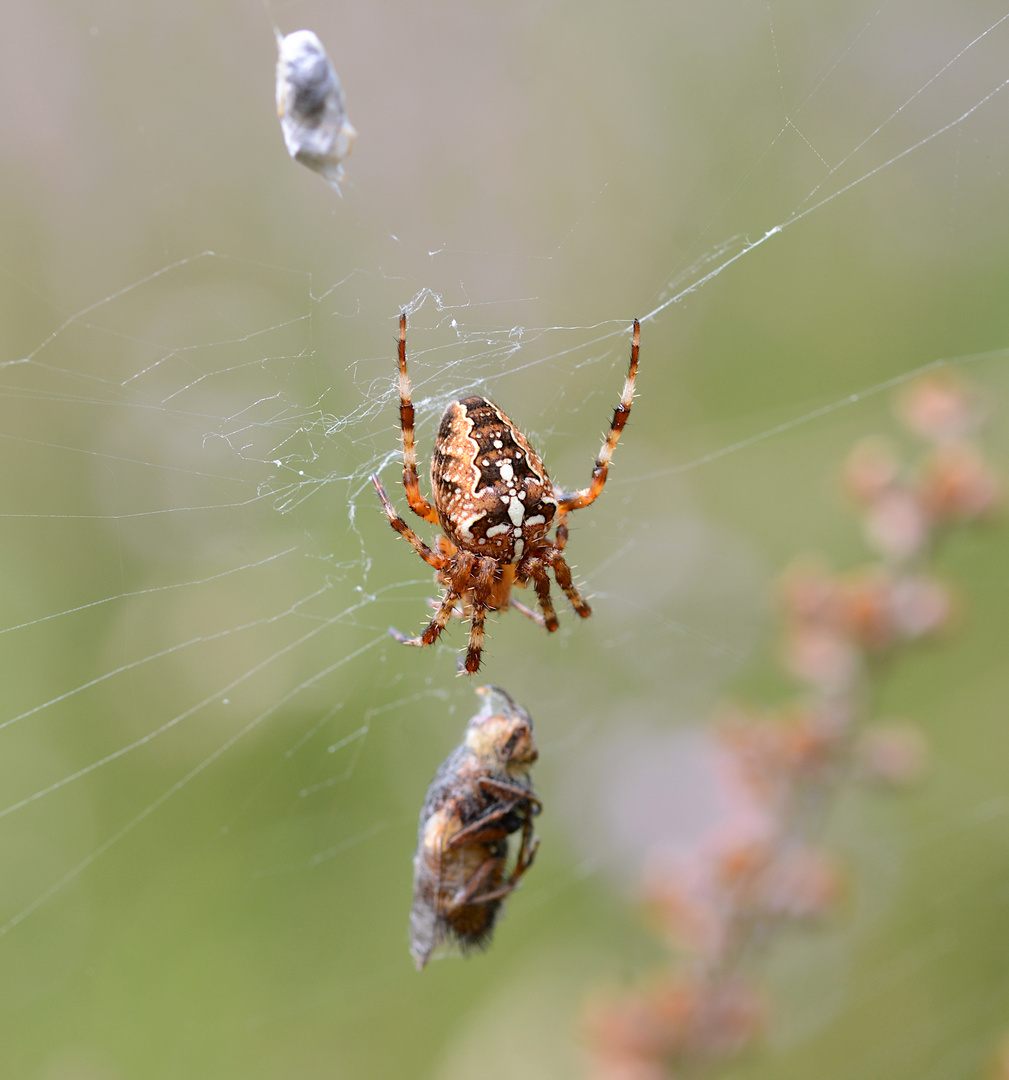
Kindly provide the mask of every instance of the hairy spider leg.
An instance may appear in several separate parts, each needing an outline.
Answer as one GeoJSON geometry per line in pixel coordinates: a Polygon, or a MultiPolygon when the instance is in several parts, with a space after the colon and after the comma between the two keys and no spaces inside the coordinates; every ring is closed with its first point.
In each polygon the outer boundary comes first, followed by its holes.
{"type": "MultiPolygon", "coordinates": [[[[427,546],[395,511],[378,477],[373,474],[371,478],[381,501],[391,526],[412,545],[419,555],[430,565],[441,573],[451,566],[451,560],[444,555],[435,553],[427,546]]],[[[426,645],[434,642],[448,623],[456,603],[460,599],[461,591],[448,585],[446,594],[431,621],[420,636],[411,638],[393,627],[388,628],[390,635],[400,643],[412,645],[426,645]]],[[[473,557],[469,556],[470,562],[466,564],[465,573],[468,576],[473,557]]]]}
{"type": "Polygon", "coordinates": [[[457,604],[469,602],[471,609],[471,629],[465,667],[470,674],[475,673],[479,668],[483,642],[485,616],[495,583],[496,562],[488,557],[478,558],[470,553],[458,551],[448,542],[438,544],[439,553],[432,551],[395,511],[377,475],[372,474],[372,480],[391,526],[408,541],[425,561],[439,572],[439,576],[446,588],[446,593],[427,627],[419,636],[411,638],[391,626],[388,632],[400,643],[419,646],[433,644],[447,625],[457,604]],[[446,553],[448,549],[454,552],[450,558],[446,553]]]}
{"type": "Polygon", "coordinates": [[[530,619],[540,627],[546,627],[546,622],[542,615],[519,601],[513,597],[509,597],[509,602],[510,606],[530,619]]]}
{"type": "Polygon", "coordinates": [[[377,475],[371,474],[371,480],[375,487],[391,526],[412,545],[420,556],[430,565],[437,570],[444,570],[449,564],[449,560],[445,556],[432,551],[395,511],[381,482],[377,475]]]}
{"type": "MultiPolygon", "coordinates": [[[[545,563],[553,568],[558,582],[576,611],[582,617],[589,617],[592,609],[573,584],[570,568],[562,556],[569,536],[566,514],[560,516],[553,545],[553,552],[544,556],[545,563]]],[[[511,597],[510,604],[539,625],[551,630],[557,630],[557,625],[550,627],[543,616],[511,597]]]]}
{"type": "Polygon", "coordinates": [[[558,552],[563,552],[566,546],[568,540],[569,532],[566,512],[559,512],[555,536],[554,546],[558,552]]]}
{"type": "Polygon", "coordinates": [[[558,583],[574,609],[579,616],[586,618],[591,615],[591,608],[574,585],[570,568],[561,554],[561,548],[555,548],[554,552],[548,555],[548,563],[553,569],[558,583]]]}
{"type": "Polygon", "coordinates": [[[434,617],[419,637],[413,639],[397,638],[406,644],[419,645],[430,645],[436,641],[451,619],[453,610],[457,602],[462,601],[465,595],[470,589],[470,579],[478,558],[467,552],[459,552],[447,568],[446,572],[440,575],[445,584],[446,594],[434,617]]]}
{"type": "Polygon", "coordinates": [[[485,617],[491,597],[497,565],[493,558],[483,557],[477,560],[476,573],[470,596],[471,614],[471,626],[465,665],[465,669],[470,675],[478,671],[483,647],[485,617]]]}
{"type": "Polygon", "coordinates": [[[460,598],[460,594],[450,587],[432,619],[421,635],[415,638],[397,637],[403,644],[418,645],[429,645],[435,642],[450,621],[454,607],[460,598]]]}
{"type": "Polygon", "coordinates": [[[621,400],[615,408],[610,430],[604,442],[594,467],[590,486],[560,499],[558,508],[561,519],[568,512],[586,507],[595,501],[605,485],[611,458],[630,413],[638,364],[639,350],[639,321],[634,319],[630,363],[621,400]]]}
{"type": "Polygon", "coordinates": [[[554,632],[560,627],[550,594],[550,583],[544,563],[538,556],[529,560],[527,564],[522,568],[522,578],[532,580],[543,615],[543,623],[548,632],[554,632]]]}
{"type": "Polygon", "coordinates": [[[405,312],[400,314],[398,353],[398,366],[400,401],[400,420],[403,449],[403,482],[409,504],[414,513],[431,523],[438,523],[436,510],[420,492],[419,481],[416,459],[415,434],[415,412],[411,397],[411,391],[406,362],[406,327],[407,317],[405,312]]]}

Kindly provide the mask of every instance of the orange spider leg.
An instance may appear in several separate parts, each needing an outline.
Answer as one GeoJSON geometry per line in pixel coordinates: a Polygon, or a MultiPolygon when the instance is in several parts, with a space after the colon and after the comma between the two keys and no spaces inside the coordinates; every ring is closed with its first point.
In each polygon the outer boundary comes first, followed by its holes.
{"type": "Polygon", "coordinates": [[[574,585],[570,569],[560,552],[559,547],[549,560],[553,568],[558,583],[579,616],[586,618],[591,615],[591,608],[574,585]]]}
{"type": "Polygon", "coordinates": [[[442,570],[449,565],[449,559],[441,554],[437,554],[428,547],[395,511],[377,475],[372,474],[371,478],[385,511],[391,526],[412,545],[419,555],[430,565],[437,570],[442,570]]]}
{"type": "Polygon", "coordinates": [[[559,625],[555,610],[553,606],[550,594],[550,582],[543,562],[539,558],[529,561],[528,574],[533,581],[538,600],[543,613],[543,624],[550,633],[556,631],[559,625]]]}
{"type": "Polygon", "coordinates": [[[563,524],[563,515],[573,510],[584,508],[594,502],[602,490],[606,481],[611,458],[629,416],[633,399],[634,387],[638,365],[639,347],[639,321],[634,319],[631,357],[622,397],[615,409],[610,430],[604,442],[594,467],[590,486],[560,499],[558,509],[563,524]]]}
{"type": "Polygon", "coordinates": [[[438,554],[445,558],[448,562],[457,553],[457,549],[453,543],[445,536],[439,533],[435,539],[435,548],[438,554]]]}
{"type": "Polygon", "coordinates": [[[556,529],[554,546],[559,553],[565,549],[569,534],[566,511],[558,513],[558,520],[556,529]]]}
{"type": "MultiPolygon", "coordinates": [[[[382,503],[391,526],[408,541],[426,562],[440,572],[448,567],[450,560],[443,555],[434,553],[399,516],[393,507],[378,477],[373,474],[371,478],[382,503]]],[[[408,637],[394,627],[389,628],[390,635],[400,643],[412,645],[430,645],[436,640],[451,618],[452,611],[460,597],[462,589],[453,587],[451,584],[446,586],[446,594],[431,621],[420,636],[413,638],[408,637]]],[[[457,575],[467,577],[472,563],[464,560],[465,568],[464,575],[457,575]]]]}
{"type": "Polygon", "coordinates": [[[406,313],[400,314],[398,357],[399,387],[400,391],[400,419],[403,449],[403,481],[410,507],[418,516],[431,523],[438,523],[438,517],[434,508],[423,496],[420,491],[416,459],[415,434],[415,412],[411,397],[411,392],[406,363],[406,313]]]}
{"type": "Polygon", "coordinates": [[[509,601],[510,606],[524,615],[540,626],[545,628],[546,624],[542,615],[514,598],[510,596],[509,601]]]}
{"type": "Polygon", "coordinates": [[[444,574],[446,593],[434,616],[421,635],[410,639],[394,628],[390,628],[391,635],[400,643],[412,645],[429,645],[434,643],[448,624],[456,604],[470,588],[469,579],[474,565],[477,561],[476,557],[466,552],[459,554],[452,575],[444,574]]]}
{"type": "Polygon", "coordinates": [[[479,669],[483,645],[485,616],[492,596],[496,564],[493,559],[485,557],[477,560],[477,572],[472,585],[471,606],[471,626],[467,653],[465,661],[465,670],[472,675],[479,669]]]}
{"type": "Polygon", "coordinates": [[[417,645],[429,645],[435,642],[447,625],[452,616],[452,612],[459,597],[458,593],[449,588],[442,602],[432,619],[420,636],[410,639],[397,632],[392,635],[404,644],[417,645]]]}

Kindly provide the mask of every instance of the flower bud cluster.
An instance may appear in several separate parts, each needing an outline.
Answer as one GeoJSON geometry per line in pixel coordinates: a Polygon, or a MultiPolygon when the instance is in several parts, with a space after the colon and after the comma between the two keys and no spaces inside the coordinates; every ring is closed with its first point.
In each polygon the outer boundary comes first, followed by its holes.
{"type": "Polygon", "coordinates": [[[791,569],[783,580],[782,595],[785,623],[784,660],[787,669],[802,682],[824,693],[843,693],[864,676],[867,662],[903,644],[938,632],[950,622],[955,606],[950,590],[933,576],[886,563],[846,575],[834,575],[821,566],[809,564],[791,569]]]}
{"type": "Polygon", "coordinates": [[[863,528],[868,542],[888,560],[907,560],[926,551],[942,527],[989,517],[998,505],[1000,494],[998,479],[969,436],[980,420],[980,412],[966,388],[946,373],[938,373],[914,383],[900,402],[899,414],[911,431],[927,440],[931,447],[915,468],[904,469],[892,445],[880,439],[870,439],[856,446],[844,468],[845,487],[863,514],[863,528]]]}
{"type": "Polygon", "coordinates": [[[651,985],[627,994],[620,1001],[599,1000],[588,1008],[585,1022],[593,1050],[593,1074],[596,1080],[668,1080],[681,1074],[680,1063],[690,1063],[693,1068],[733,1056],[752,1043],[763,1027],[765,1011],[762,1000],[751,986],[739,980],[726,979],[716,983],[687,975],[658,977],[651,985]]]}
{"type": "Polygon", "coordinates": [[[804,690],[800,704],[765,715],[736,709],[714,729],[722,766],[720,774],[735,809],[690,856],[656,858],[647,867],[641,889],[646,920],[678,959],[646,988],[596,1002],[586,1016],[595,1080],[660,1080],[708,1073],[752,1044],[765,1026],[766,1011],[751,972],[754,960],[785,926],[829,916],[846,890],[843,869],[816,841],[827,808],[842,783],[857,779],[893,788],[919,780],[928,765],[928,747],[919,730],[903,722],[870,722],[867,705],[880,666],[903,647],[949,628],[957,607],[950,589],[930,572],[926,561],[950,527],[989,518],[999,503],[998,479],[970,438],[982,415],[969,391],[945,372],[922,379],[904,394],[897,411],[907,429],[930,444],[917,465],[905,466],[888,443],[873,439],[856,446],[844,469],[844,482],[879,562],[851,573],[835,574],[817,560],[796,565],[784,575],[780,592],[784,627],[783,664],[804,690]]]}

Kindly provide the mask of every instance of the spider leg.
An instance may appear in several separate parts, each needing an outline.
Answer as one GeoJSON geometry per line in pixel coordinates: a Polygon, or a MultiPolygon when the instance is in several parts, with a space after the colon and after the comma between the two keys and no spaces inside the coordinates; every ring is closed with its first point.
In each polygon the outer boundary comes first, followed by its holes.
{"type": "Polygon", "coordinates": [[[467,674],[474,674],[479,670],[483,645],[486,607],[478,601],[472,601],[471,626],[468,647],[464,666],[467,674]]]}
{"type": "MultiPolygon", "coordinates": [[[[389,632],[400,643],[411,645],[426,646],[434,643],[446,627],[451,618],[456,605],[471,588],[469,580],[476,559],[471,553],[461,552],[451,564],[440,568],[439,578],[445,586],[446,591],[431,621],[421,634],[411,639],[394,628],[390,628],[389,632]]],[[[414,535],[407,525],[398,518],[399,525],[393,522],[394,527],[399,531],[414,535]]],[[[442,558],[431,553],[419,539],[415,538],[434,560],[442,558]]],[[[385,495],[380,487],[380,494],[385,495]]]]}
{"type": "MultiPolygon", "coordinates": [[[[458,598],[449,617],[461,619],[465,618],[465,614],[458,605],[458,598]]],[[[429,607],[434,611],[438,611],[441,606],[442,600],[430,596],[427,600],[429,607]]]]}
{"type": "Polygon", "coordinates": [[[487,556],[477,561],[475,579],[472,586],[471,604],[471,628],[465,664],[465,670],[471,675],[479,670],[483,645],[485,616],[494,582],[496,567],[495,561],[487,556]]]}
{"type": "Polygon", "coordinates": [[[391,626],[388,631],[392,637],[402,644],[417,646],[424,646],[432,644],[436,641],[449,622],[454,607],[459,598],[459,594],[450,588],[446,594],[429,624],[419,636],[410,638],[391,626]]]}
{"type": "Polygon", "coordinates": [[[550,582],[543,562],[539,558],[529,561],[528,576],[532,578],[539,603],[543,613],[543,624],[550,633],[556,631],[559,625],[550,594],[550,582]]]}
{"type": "Polygon", "coordinates": [[[443,555],[437,554],[428,547],[395,511],[378,477],[372,473],[371,479],[382,503],[391,526],[412,545],[417,552],[426,562],[437,570],[442,570],[448,565],[448,561],[443,555]]]}
{"type": "Polygon", "coordinates": [[[457,553],[457,549],[453,543],[443,534],[439,533],[435,539],[435,549],[437,553],[448,561],[457,553]]]}
{"type": "Polygon", "coordinates": [[[595,464],[590,486],[560,499],[558,508],[561,515],[590,505],[600,494],[606,481],[611,458],[630,413],[638,364],[639,348],[639,322],[636,318],[634,322],[630,363],[621,400],[615,408],[610,429],[595,464]]]}
{"type": "Polygon", "coordinates": [[[542,615],[517,600],[513,597],[509,597],[509,602],[510,606],[519,611],[538,625],[542,627],[547,626],[542,615]]]}
{"type": "Polygon", "coordinates": [[[419,516],[432,523],[437,523],[438,519],[436,511],[420,492],[416,458],[415,435],[415,412],[411,397],[411,392],[406,363],[406,314],[401,312],[399,330],[398,365],[400,400],[400,421],[403,449],[403,482],[410,508],[419,516]]]}
{"type": "Polygon", "coordinates": [[[560,512],[558,516],[554,545],[558,552],[563,552],[567,544],[569,532],[568,528],[566,512],[560,512]]]}
{"type": "Polygon", "coordinates": [[[586,618],[591,615],[591,608],[574,585],[570,569],[559,550],[550,560],[558,583],[579,616],[586,618]]]}

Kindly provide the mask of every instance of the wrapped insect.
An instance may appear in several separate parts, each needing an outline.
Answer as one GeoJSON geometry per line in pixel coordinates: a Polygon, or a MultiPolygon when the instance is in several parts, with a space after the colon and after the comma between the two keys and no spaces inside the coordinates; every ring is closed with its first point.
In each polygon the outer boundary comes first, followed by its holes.
{"type": "Polygon", "coordinates": [[[476,691],[485,697],[480,712],[469,721],[464,742],[442,763],[428,791],[420,817],[417,851],[414,860],[414,894],[410,922],[411,952],[420,971],[438,946],[445,942],[456,943],[464,954],[486,948],[506,897],[515,889],[534,858],[539,841],[533,832],[533,818],[542,807],[532,790],[529,769],[538,757],[529,716],[502,689],[485,685],[476,691]],[[517,856],[509,871],[509,836],[522,833],[517,856]]]}
{"type": "Polygon", "coordinates": [[[318,37],[312,31],[300,30],[282,37],[278,34],[278,56],[276,80],[277,107],[286,146],[292,157],[320,174],[335,186],[344,174],[341,162],[351,151],[357,133],[347,119],[344,95],[339,79],[318,37]]]}

